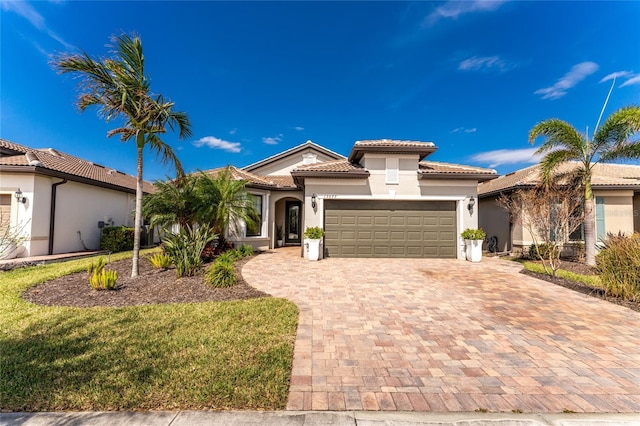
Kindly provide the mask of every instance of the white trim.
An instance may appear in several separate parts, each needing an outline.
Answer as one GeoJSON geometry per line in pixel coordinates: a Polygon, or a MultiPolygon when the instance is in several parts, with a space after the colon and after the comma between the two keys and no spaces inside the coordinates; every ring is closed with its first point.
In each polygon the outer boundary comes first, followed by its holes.
{"type": "Polygon", "coordinates": [[[434,195],[398,195],[392,196],[388,195],[354,195],[332,194],[316,194],[318,200],[330,199],[351,200],[357,201],[358,200],[394,200],[401,201],[399,200],[416,201],[463,201],[467,198],[463,195],[454,195],[450,196],[434,195]]]}
{"type": "Polygon", "coordinates": [[[466,256],[464,251],[465,249],[465,243],[461,236],[462,231],[463,231],[462,227],[464,219],[464,202],[466,199],[466,197],[457,201],[456,205],[457,213],[457,234],[456,238],[458,242],[458,246],[457,257],[458,259],[465,260],[466,256]]]}

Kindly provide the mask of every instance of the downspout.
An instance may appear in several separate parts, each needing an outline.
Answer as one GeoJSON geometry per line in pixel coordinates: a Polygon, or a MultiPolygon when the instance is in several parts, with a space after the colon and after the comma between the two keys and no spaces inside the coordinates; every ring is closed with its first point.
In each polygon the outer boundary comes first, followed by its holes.
{"type": "Polygon", "coordinates": [[[67,183],[67,179],[65,177],[61,182],[53,183],[51,189],[51,201],[50,218],[48,254],[51,255],[53,254],[54,238],[55,222],[56,202],[57,186],[67,183]]]}

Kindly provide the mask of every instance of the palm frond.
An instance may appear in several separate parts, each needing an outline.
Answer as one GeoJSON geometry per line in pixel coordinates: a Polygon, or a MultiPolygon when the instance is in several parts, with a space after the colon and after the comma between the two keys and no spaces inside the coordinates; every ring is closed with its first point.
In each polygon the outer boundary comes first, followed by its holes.
{"type": "Polygon", "coordinates": [[[536,124],[530,131],[528,137],[530,143],[533,144],[538,137],[545,137],[544,141],[536,153],[543,155],[558,148],[573,152],[574,159],[580,160],[584,154],[586,143],[586,138],[567,122],[557,119],[549,119],[536,124]]]}
{"type": "Polygon", "coordinates": [[[594,136],[594,149],[597,149],[600,161],[607,162],[619,159],[635,159],[640,158],[640,141],[638,138],[638,132],[640,132],[640,107],[634,106],[628,106],[620,109],[611,114],[594,136]],[[635,136],[635,140],[631,139],[635,136]]]}

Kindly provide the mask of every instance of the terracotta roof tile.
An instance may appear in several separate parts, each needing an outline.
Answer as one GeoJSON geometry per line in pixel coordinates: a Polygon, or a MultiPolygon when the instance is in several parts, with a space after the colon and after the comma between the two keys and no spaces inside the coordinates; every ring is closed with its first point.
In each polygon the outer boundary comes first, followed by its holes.
{"type": "Polygon", "coordinates": [[[428,142],[405,140],[378,139],[380,140],[364,140],[356,141],[354,145],[361,147],[435,147],[435,144],[432,142],[428,142]]]}
{"type": "Polygon", "coordinates": [[[476,174],[497,175],[496,170],[484,168],[448,163],[425,161],[421,161],[419,164],[419,172],[425,174],[439,174],[443,173],[452,174],[476,174]]]}
{"type": "MultiPolygon", "coordinates": [[[[0,157],[0,166],[34,166],[43,169],[59,172],[70,176],[92,180],[97,182],[116,186],[135,191],[136,187],[136,177],[76,157],[68,154],[51,149],[35,149],[0,139],[0,149],[4,149],[19,152],[19,154],[0,157]]],[[[143,189],[146,193],[155,191],[153,185],[145,181],[143,185],[143,189]]]]}
{"type": "Polygon", "coordinates": [[[340,159],[340,160],[321,162],[305,165],[298,166],[293,172],[317,171],[320,172],[341,172],[364,171],[365,169],[359,164],[350,162],[346,159],[340,159]]]}
{"type": "MultiPolygon", "coordinates": [[[[247,181],[249,184],[272,187],[275,189],[280,188],[297,188],[291,175],[270,175],[266,176],[258,175],[232,166],[228,166],[231,170],[232,176],[236,179],[247,181]]],[[[226,167],[223,168],[218,168],[205,171],[203,172],[207,174],[214,175],[225,169],[226,167]]]]}
{"type": "MultiPolygon", "coordinates": [[[[592,186],[630,187],[640,189],[640,166],[636,165],[630,165],[598,163],[594,166],[592,177],[592,186]]],[[[491,194],[520,187],[534,186],[540,183],[540,166],[539,164],[507,174],[491,181],[480,184],[477,191],[479,195],[491,194]]],[[[580,165],[576,162],[568,162],[558,168],[558,172],[563,173],[569,172],[580,165]]]]}

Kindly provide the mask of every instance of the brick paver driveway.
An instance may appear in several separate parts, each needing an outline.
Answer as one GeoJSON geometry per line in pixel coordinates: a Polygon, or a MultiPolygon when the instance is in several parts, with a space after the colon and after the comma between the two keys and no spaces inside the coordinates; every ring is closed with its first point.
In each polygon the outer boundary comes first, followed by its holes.
{"type": "Polygon", "coordinates": [[[640,412],[640,313],[520,274],[517,264],[487,258],[478,264],[454,260],[400,259],[327,259],[314,263],[300,258],[297,248],[280,250],[258,256],[243,267],[243,275],[250,284],[275,296],[292,300],[300,309],[300,320],[295,348],[288,410],[396,410],[469,411],[475,410],[541,412],[640,412]]]}

